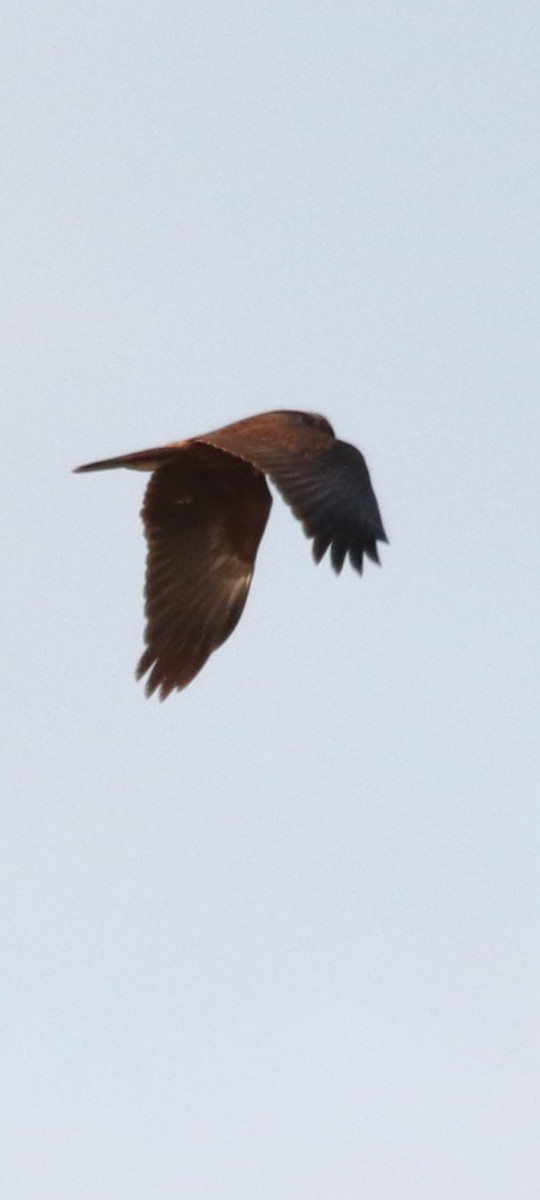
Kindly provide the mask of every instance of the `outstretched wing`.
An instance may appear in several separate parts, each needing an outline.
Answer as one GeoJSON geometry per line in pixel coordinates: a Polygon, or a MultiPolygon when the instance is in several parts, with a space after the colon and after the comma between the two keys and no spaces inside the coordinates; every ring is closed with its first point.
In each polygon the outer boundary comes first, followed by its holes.
{"type": "Polygon", "coordinates": [[[267,413],[230,425],[196,440],[235,454],[269,476],[304,527],[306,535],[313,539],[313,556],[318,563],[330,547],[333,567],[340,572],[347,553],[353,566],[361,573],[364,554],[378,563],[377,542],[387,540],[377,502],[364,457],[356,448],[335,438],[332,428],[324,418],[315,415],[289,411],[267,413]]]}
{"type": "Polygon", "coordinates": [[[154,471],[147,488],[141,513],[148,545],[145,597],[146,626],[145,633],[146,647],[137,668],[138,679],[149,673],[145,691],[150,695],[157,689],[162,700],[174,689],[184,688],[200,670],[211,653],[231,635],[242,613],[250,585],[258,546],[270,511],[271,497],[264,476],[247,463],[205,445],[191,444],[168,452],[171,456],[154,471]]]}

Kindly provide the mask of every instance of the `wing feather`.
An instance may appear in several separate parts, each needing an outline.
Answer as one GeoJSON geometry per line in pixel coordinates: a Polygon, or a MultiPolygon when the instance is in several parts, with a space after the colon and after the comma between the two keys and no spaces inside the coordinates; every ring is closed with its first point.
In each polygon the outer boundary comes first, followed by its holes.
{"type": "Polygon", "coordinates": [[[313,556],[318,563],[330,547],[333,567],[339,573],[347,554],[354,568],[362,572],[364,554],[378,563],[377,542],[387,541],[378,505],[364,457],[354,446],[336,439],[328,422],[320,416],[286,411],[265,414],[236,423],[198,439],[237,455],[268,475],[303,526],[306,535],[313,540],[313,556]]]}
{"type": "Polygon", "coordinates": [[[174,689],[184,688],[203,666],[210,654],[230,636],[244,610],[258,547],[269,513],[271,498],[263,475],[242,461],[208,447],[191,444],[157,468],[149,481],[143,505],[142,514],[148,547],[145,599],[146,622],[145,635],[146,646],[137,668],[137,678],[147,675],[146,690],[149,695],[157,689],[162,700],[174,689]]]}

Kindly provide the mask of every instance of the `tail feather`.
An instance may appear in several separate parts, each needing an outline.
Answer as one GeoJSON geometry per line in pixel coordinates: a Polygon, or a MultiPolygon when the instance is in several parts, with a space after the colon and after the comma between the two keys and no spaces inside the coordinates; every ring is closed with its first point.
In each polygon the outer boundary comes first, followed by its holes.
{"type": "Polygon", "coordinates": [[[145,471],[153,471],[160,463],[175,457],[175,453],[185,447],[186,442],[178,442],[165,446],[84,464],[74,469],[74,473],[86,473],[96,471],[123,468],[145,471]]]}

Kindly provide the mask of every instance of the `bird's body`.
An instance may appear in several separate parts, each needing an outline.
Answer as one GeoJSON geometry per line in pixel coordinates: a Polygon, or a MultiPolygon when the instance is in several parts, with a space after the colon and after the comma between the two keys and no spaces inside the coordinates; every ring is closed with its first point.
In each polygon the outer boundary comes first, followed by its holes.
{"type": "Polygon", "coordinates": [[[323,416],[293,411],[278,411],[251,417],[196,438],[79,467],[78,472],[125,467],[153,472],[143,502],[142,514],[148,549],[145,595],[146,607],[145,648],[137,669],[138,679],[147,674],[147,695],[159,689],[160,699],[190,683],[213,651],[233,632],[245,605],[259,545],[273,501],[265,477],[269,477],[313,540],[313,555],[318,563],[329,548],[334,568],[339,572],[348,553],[352,565],[361,572],[364,553],[378,563],[377,541],[387,541],[364,457],[356,448],[335,438],[332,428],[323,416]]]}

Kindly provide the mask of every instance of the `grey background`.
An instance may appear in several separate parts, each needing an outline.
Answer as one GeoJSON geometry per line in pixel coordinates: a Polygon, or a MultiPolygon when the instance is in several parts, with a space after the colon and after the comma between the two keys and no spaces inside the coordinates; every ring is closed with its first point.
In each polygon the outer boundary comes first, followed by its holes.
{"type": "Polygon", "coordinates": [[[539,15],[533,4],[341,2],[36,3],[6,2],[0,20],[1,206],[3,658],[0,865],[2,1084],[0,1191],[10,1200],[231,1199],[358,1200],[525,1200],[539,1195],[538,523],[539,380],[538,211],[539,15]],[[242,624],[190,688],[163,705],[147,701],[131,675],[141,647],[144,550],[138,518],[144,478],[126,473],[74,479],[69,469],[83,461],[180,438],[273,406],[319,410],[366,453],[390,538],[382,567],[335,577],[326,562],[316,569],[300,527],[276,501],[242,624]]]}

